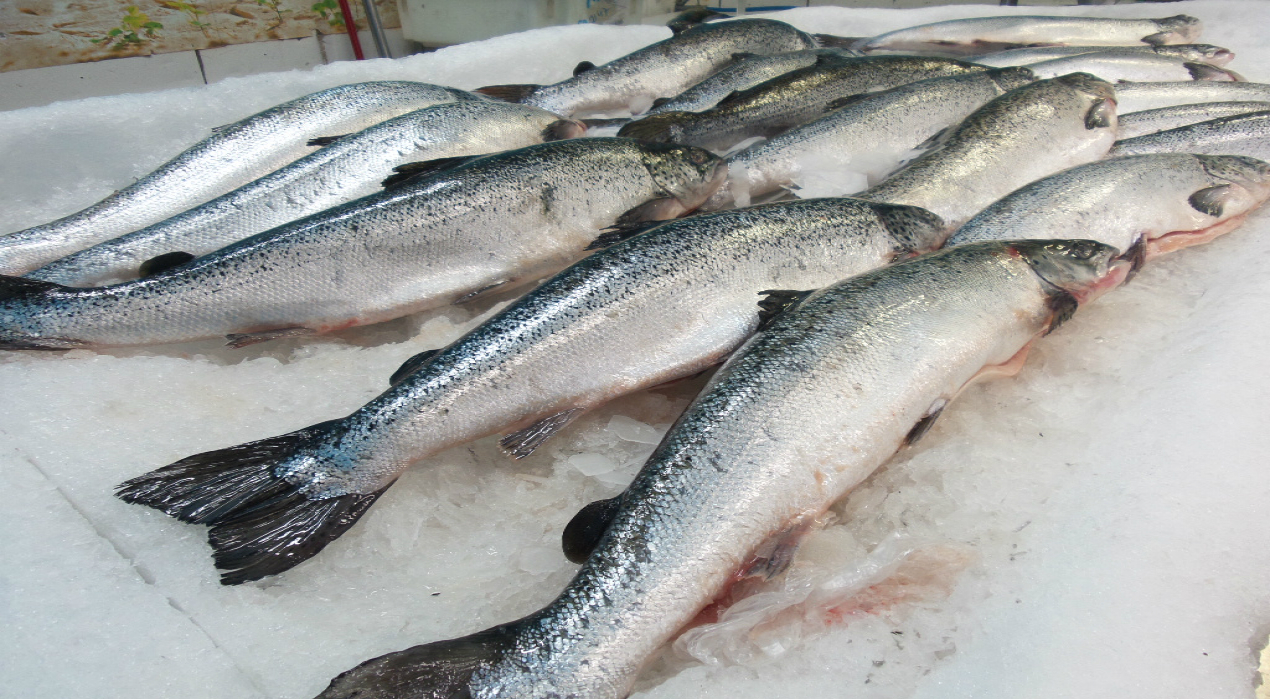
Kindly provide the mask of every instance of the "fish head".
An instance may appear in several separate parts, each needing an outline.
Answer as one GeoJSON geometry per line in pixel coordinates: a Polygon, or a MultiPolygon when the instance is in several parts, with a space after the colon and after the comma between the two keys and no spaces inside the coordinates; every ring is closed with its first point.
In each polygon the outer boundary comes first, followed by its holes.
{"type": "Polygon", "coordinates": [[[1183,45],[1162,46],[1154,48],[1157,54],[1171,56],[1190,61],[1199,61],[1219,66],[1227,65],[1234,57],[1234,52],[1222,47],[1206,44],[1187,44],[1183,45]]]}
{"type": "Polygon", "coordinates": [[[1034,72],[1025,66],[1016,66],[989,70],[986,74],[999,88],[1004,93],[1034,82],[1038,79],[1034,72]]]}
{"type": "Polygon", "coordinates": [[[1270,197],[1270,164],[1252,157],[1223,155],[1195,155],[1205,171],[1213,180],[1214,186],[1200,190],[1191,195],[1190,202],[1193,207],[1202,212],[1220,218],[1240,216],[1260,206],[1270,197]]]}
{"type": "Polygon", "coordinates": [[[1199,37],[1202,31],[1202,22],[1197,18],[1186,15],[1178,15],[1170,17],[1154,20],[1159,32],[1143,37],[1142,41],[1147,44],[1154,45],[1179,44],[1191,43],[1199,37]]]}
{"type": "Polygon", "coordinates": [[[900,250],[908,254],[921,254],[941,248],[953,229],[939,216],[923,208],[905,205],[879,203],[872,206],[882,224],[896,241],[900,250]]]}
{"type": "Polygon", "coordinates": [[[686,213],[698,207],[721,186],[727,175],[727,164],[722,158],[700,147],[672,144],[644,143],[644,164],[656,184],[676,203],[685,209],[680,213],[686,213]]]}
{"type": "Polygon", "coordinates": [[[1123,283],[1133,269],[1134,261],[1125,257],[1118,248],[1091,240],[1038,240],[1013,241],[1006,244],[1010,253],[1024,259],[1036,275],[1041,278],[1047,287],[1065,292],[1082,305],[1123,283]]]}

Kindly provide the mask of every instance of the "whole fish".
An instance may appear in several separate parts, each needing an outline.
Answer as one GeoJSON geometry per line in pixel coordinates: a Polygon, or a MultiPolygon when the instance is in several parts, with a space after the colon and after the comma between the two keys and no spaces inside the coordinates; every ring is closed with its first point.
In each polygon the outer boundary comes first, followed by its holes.
{"type": "Polygon", "coordinates": [[[1015,67],[919,81],[885,91],[870,94],[815,121],[793,129],[730,156],[728,180],[701,208],[706,211],[718,210],[735,204],[745,206],[752,199],[791,185],[805,167],[879,170],[886,172],[899,166],[902,157],[946,128],[952,127],[987,102],[1035,80],[1029,69],[1015,67]]]}
{"type": "Polygon", "coordinates": [[[698,206],[722,181],[726,169],[717,157],[697,148],[599,138],[559,141],[488,156],[262,233],[155,276],[112,286],[78,289],[25,278],[0,277],[0,349],[51,349],[167,343],[229,334],[233,347],[269,339],[373,323],[441,305],[464,302],[496,287],[510,288],[559,270],[580,257],[586,244],[626,212],[625,220],[676,216],[698,206]]]}
{"type": "Polygon", "coordinates": [[[1247,157],[1170,153],[1113,158],[1078,166],[1019,188],[976,215],[949,238],[948,245],[1014,238],[1022,234],[1034,239],[1061,239],[1076,231],[1125,251],[1135,250],[1143,262],[1163,253],[1210,240],[1241,225],[1248,214],[1270,198],[1270,164],[1247,157]]]}
{"type": "Polygon", "coordinates": [[[1011,48],[1064,45],[1104,46],[1109,45],[1157,45],[1190,43],[1199,37],[1203,26],[1198,19],[1184,14],[1160,19],[1119,19],[1084,17],[1032,16],[983,17],[944,21],[910,27],[883,34],[861,42],[855,47],[863,51],[935,48],[945,51],[958,50],[968,54],[983,53],[1011,48]]]}
{"type": "Polygon", "coordinates": [[[1115,142],[1109,154],[1114,156],[1153,153],[1185,152],[1189,153],[1241,155],[1270,161],[1270,110],[1220,118],[1115,142]]]}
{"type": "Polygon", "coordinates": [[[1073,166],[1101,158],[1115,141],[1116,107],[1112,85],[1085,73],[1039,81],[1004,94],[978,109],[947,135],[946,140],[857,197],[865,199],[922,206],[942,217],[954,228],[1020,185],[1073,166]]]}
{"type": "Polygon", "coordinates": [[[1116,85],[1116,97],[1119,111],[1128,113],[1173,106],[1210,102],[1247,101],[1270,101],[1270,84],[1243,82],[1197,81],[1180,81],[1176,82],[1126,82],[1116,85]]]}
{"type": "Polygon", "coordinates": [[[1109,81],[1177,81],[1192,80],[1241,81],[1241,76],[1228,70],[1205,63],[1193,62],[1174,57],[1142,53],[1096,52],[1076,55],[1027,64],[1040,78],[1049,78],[1076,72],[1087,72],[1109,81]]]}
{"type": "Polygon", "coordinates": [[[452,88],[413,82],[389,81],[345,85],[310,94],[214,130],[213,134],[145,176],[86,209],[58,220],[0,237],[0,274],[21,275],[53,260],[167,218],[256,179],[313,151],[308,140],[356,131],[407,112],[445,102],[482,99],[479,95],[452,88]]]}
{"type": "Polygon", "coordinates": [[[945,233],[941,220],[920,209],[840,198],[792,202],[687,218],[662,225],[576,263],[443,350],[407,361],[389,390],[349,416],[280,437],[194,456],[127,482],[119,490],[125,500],[155,507],[182,520],[211,525],[209,539],[227,585],[278,573],[310,557],[340,535],[414,462],[450,447],[508,428],[518,430],[502,442],[514,456],[524,456],[578,414],[623,394],[696,373],[715,364],[742,343],[759,323],[759,294],[773,286],[810,289],[941,245],[945,233]],[[262,511],[254,505],[283,493],[282,506],[262,511]]]}
{"type": "Polygon", "coordinates": [[[852,54],[841,49],[811,49],[781,54],[744,56],[700,82],[674,97],[656,100],[645,116],[673,111],[699,112],[711,108],[731,93],[747,89],[793,70],[813,65],[821,55],[848,57],[852,54]]]}
{"type": "Polygon", "coordinates": [[[354,134],[350,134],[293,163],[207,203],[166,220],[52,262],[26,275],[30,278],[74,286],[92,286],[107,282],[136,278],[141,265],[159,256],[179,252],[195,258],[247,237],[376,191],[388,170],[411,160],[433,160],[490,153],[583,134],[585,126],[533,107],[485,100],[471,100],[437,105],[396,117],[354,134]]]}
{"type": "Polygon", "coordinates": [[[699,25],[603,65],[585,70],[562,82],[547,86],[527,85],[492,86],[481,88],[478,92],[535,106],[568,117],[579,113],[629,109],[643,101],[642,111],[654,98],[674,96],[703,80],[729,63],[737,53],[776,54],[819,47],[815,39],[785,23],[766,19],[744,19],[699,25]]]}
{"type": "Polygon", "coordinates": [[[797,541],[819,515],[903,447],[919,438],[953,396],[978,375],[1016,369],[1030,344],[1065,321],[1077,307],[1119,282],[1127,268],[1113,249],[1090,241],[1018,241],[974,244],[939,252],[854,277],[811,295],[756,336],[732,357],[672,428],[623,496],[597,547],[558,598],[530,616],[462,638],[421,645],[372,659],[335,678],[318,699],[361,699],[471,697],[622,699],[655,652],[739,577],[751,574],[776,575],[797,541]]]}
{"type": "Polygon", "coordinates": [[[758,136],[769,137],[822,116],[833,102],[865,92],[887,89],[919,80],[983,71],[987,69],[952,59],[905,56],[842,57],[821,56],[814,65],[793,71],[732,95],[711,109],[701,112],[666,112],[634,121],[623,127],[617,134],[657,142],[677,142],[722,151],[748,138],[758,136]]]}
{"type": "Polygon", "coordinates": [[[1124,114],[1120,114],[1118,138],[1123,140],[1223,117],[1270,110],[1270,102],[1215,102],[1211,103],[1187,104],[1124,114]]]}
{"type": "Polygon", "coordinates": [[[1071,56],[1099,52],[1111,52],[1117,54],[1142,54],[1173,57],[1191,62],[1205,63],[1217,66],[1224,66],[1232,60],[1235,54],[1226,48],[1205,44],[1177,44],[1179,45],[1143,46],[1055,46],[1012,49],[982,56],[975,57],[974,62],[979,64],[998,67],[1019,66],[1071,56]]]}

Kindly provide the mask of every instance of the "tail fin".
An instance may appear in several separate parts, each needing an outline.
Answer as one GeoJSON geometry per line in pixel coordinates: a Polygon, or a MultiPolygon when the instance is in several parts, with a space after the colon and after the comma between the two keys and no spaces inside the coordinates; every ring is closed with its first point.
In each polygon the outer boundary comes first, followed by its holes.
{"type": "MultiPolygon", "coordinates": [[[[0,275],[0,302],[12,301],[19,305],[30,303],[31,308],[13,314],[19,318],[33,311],[38,311],[45,305],[86,291],[45,281],[14,276],[0,275]]],[[[11,318],[6,321],[0,321],[0,350],[62,350],[90,346],[89,342],[70,338],[46,336],[16,327],[19,323],[10,324],[15,319],[11,318]]]]}
{"type": "Polygon", "coordinates": [[[316,699],[400,699],[405,697],[452,698],[471,696],[468,683],[473,674],[498,662],[513,646],[520,624],[513,622],[461,638],[431,643],[384,655],[365,662],[337,676],[316,699]]]}
{"type": "Polygon", "coordinates": [[[211,525],[208,541],[213,548],[215,565],[222,570],[221,584],[235,585],[283,572],[312,557],[350,528],[389,486],[370,494],[351,494],[316,500],[305,496],[300,487],[275,474],[274,467],[314,437],[332,428],[335,420],[276,437],[192,456],[119,485],[116,495],[127,502],[149,506],[186,522],[211,525]]]}
{"type": "Polygon", "coordinates": [[[481,87],[473,91],[500,101],[516,103],[521,102],[541,86],[536,84],[506,84],[481,87]]]}

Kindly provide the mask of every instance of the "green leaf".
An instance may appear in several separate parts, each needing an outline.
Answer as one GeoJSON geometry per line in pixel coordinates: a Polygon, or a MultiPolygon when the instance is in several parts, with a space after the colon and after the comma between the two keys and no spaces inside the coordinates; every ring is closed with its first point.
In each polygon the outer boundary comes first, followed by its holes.
{"type": "Polygon", "coordinates": [[[154,29],[160,29],[164,26],[160,23],[151,21],[141,25],[145,28],[154,29]]]}
{"type": "Polygon", "coordinates": [[[108,36],[114,37],[119,35],[123,33],[122,29],[117,28],[113,28],[108,32],[108,36]]]}

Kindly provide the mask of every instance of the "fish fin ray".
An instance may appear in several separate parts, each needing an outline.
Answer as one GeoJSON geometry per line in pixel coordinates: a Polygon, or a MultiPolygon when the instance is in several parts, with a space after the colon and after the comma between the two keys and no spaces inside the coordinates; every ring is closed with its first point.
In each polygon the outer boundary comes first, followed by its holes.
{"type": "Polygon", "coordinates": [[[845,37],[827,34],[813,34],[812,37],[821,48],[838,48],[855,50],[857,46],[867,39],[866,37],[845,37]]]}
{"type": "Polygon", "coordinates": [[[913,428],[908,432],[903,441],[905,446],[911,446],[917,443],[920,439],[926,435],[939,417],[948,403],[947,399],[939,398],[928,408],[926,413],[915,423],[913,428]]]}
{"type": "Polygon", "coordinates": [[[0,275],[0,301],[22,299],[32,299],[40,296],[51,295],[61,292],[76,292],[73,288],[46,281],[6,275],[0,275]]]}
{"type": "Polygon", "coordinates": [[[588,558],[610,526],[621,504],[621,495],[592,502],[582,508],[569,522],[562,533],[562,549],[567,559],[574,563],[582,563],[588,558]]]}
{"type": "Polygon", "coordinates": [[[389,380],[390,386],[395,386],[411,376],[421,368],[433,357],[441,351],[437,349],[430,349],[416,354],[405,360],[397,370],[390,376],[389,380]]]}
{"type": "Polygon", "coordinates": [[[307,141],[306,145],[316,147],[322,147],[330,145],[350,134],[340,134],[342,135],[316,137],[307,141]]]}
{"type": "Polygon", "coordinates": [[[1079,306],[1078,300],[1069,292],[1056,288],[1051,291],[1046,300],[1046,307],[1052,312],[1052,319],[1045,333],[1047,335],[1055,331],[1074,315],[1079,306]]]}
{"type": "Polygon", "coordinates": [[[480,156],[457,156],[453,157],[406,163],[393,168],[394,174],[386,178],[381,182],[381,186],[386,190],[399,188],[417,179],[461,165],[480,156]]]}
{"type": "Polygon", "coordinates": [[[500,441],[500,445],[512,458],[521,459],[529,455],[548,439],[566,426],[582,412],[583,408],[573,408],[549,416],[538,421],[527,427],[504,436],[500,441]]]}
{"type": "Polygon", "coordinates": [[[764,329],[778,316],[788,310],[795,307],[816,290],[764,290],[757,293],[763,297],[758,303],[760,309],[758,330],[764,329]]]}

